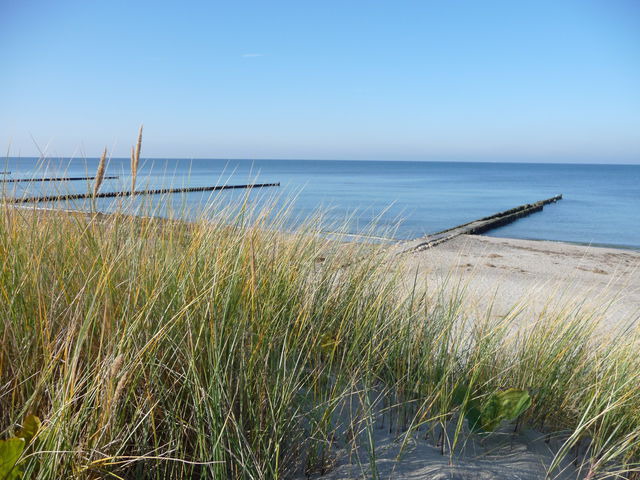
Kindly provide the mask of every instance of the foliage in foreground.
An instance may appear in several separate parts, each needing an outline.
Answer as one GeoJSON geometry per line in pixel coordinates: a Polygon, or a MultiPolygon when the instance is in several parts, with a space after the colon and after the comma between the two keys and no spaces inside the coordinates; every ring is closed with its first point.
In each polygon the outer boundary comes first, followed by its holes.
{"type": "Polygon", "coordinates": [[[497,320],[470,318],[464,313],[462,299],[400,287],[403,272],[392,262],[381,262],[381,253],[359,244],[339,247],[307,227],[287,236],[265,226],[267,214],[237,215],[225,222],[198,221],[192,224],[114,216],[60,215],[5,207],[0,222],[0,439],[12,437],[28,414],[38,415],[43,424],[16,465],[26,478],[282,478],[322,472],[330,467],[334,441],[359,443],[376,422],[385,421],[394,435],[407,436],[420,429],[430,431],[454,423],[456,434],[447,442],[454,464],[456,445],[472,434],[464,417],[476,409],[485,430],[491,430],[503,419],[521,415],[520,424],[551,432],[565,432],[556,460],[548,466],[551,474],[579,441],[587,445],[581,472],[592,477],[631,476],[640,457],[640,367],[637,332],[627,331],[611,339],[595,338],[596,318],[571,309],[556,315],[547,312],[517,331],[514,316],[497,320]],[[487,405],[504,405],[490,416],[487,405]]]}

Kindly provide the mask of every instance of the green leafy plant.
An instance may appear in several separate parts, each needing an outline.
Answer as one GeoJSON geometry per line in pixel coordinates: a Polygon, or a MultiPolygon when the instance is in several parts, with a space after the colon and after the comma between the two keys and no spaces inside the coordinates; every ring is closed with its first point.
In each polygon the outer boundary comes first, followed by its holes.
{"type": "Polygon", "coordinates": [[[21,438],[25,441],[25,445],[28,445],[33,439],[38,432],[41,426],[41,422],[39,418],[32,414],[25,417],[23,422],[22,427],[16,434],[14,437],[21,438]]]}
{"type": "Polygon", "coordinates": [[[0,479],[5,480],[13,480],[21,478],[22,472],[15,466],[25,447],[26,442],[23,438],[13,437],[6,440],[0,440],[0,479]]]}
{"type": "Polygon", "coordinates": [[[22,472],[17,466],[18,461],[25,449],[33,439],[39,430],[41,423],[38,417],[34,415],[29,415],[24,419],[22,428],[16,432],[15,436],[5,440],[0,440],[0,480],[17,480],[22,478],[22,472]]]}
{"type": "Polygon", "coordinates": [[[465,409],[465,417],[467,418],[470,429],[475,432],[491,432],[495,430],[503,420],[515,420],[527,410],[531,405],[531,398],[528,392],[524,390],[514,389],[507,390],[493,393],[482,403],[478,399],[474,399],[468,402],[465,409]]]}

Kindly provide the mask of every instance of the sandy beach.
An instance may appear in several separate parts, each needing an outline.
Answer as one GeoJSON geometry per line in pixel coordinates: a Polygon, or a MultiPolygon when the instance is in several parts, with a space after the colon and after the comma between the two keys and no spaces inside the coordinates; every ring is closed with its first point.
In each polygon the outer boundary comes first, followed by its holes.
{"type": "Polygon", "coordinates": [[[524,319],[560,304],[581,304],[584,309],[597,309],[604,326],[624,324],[640,316],[640,251],[598,247],[557,242],[524,240],[471,235],[463,235],[427,250],[406,254],[407,282],[417,281],[437,287],[447,282],[450,289],[455,285],[465,286],[465,297],[470,307],[483,314],[490,307],[494,316],[505,315],[515,307],[525,308],[524,319]]]}

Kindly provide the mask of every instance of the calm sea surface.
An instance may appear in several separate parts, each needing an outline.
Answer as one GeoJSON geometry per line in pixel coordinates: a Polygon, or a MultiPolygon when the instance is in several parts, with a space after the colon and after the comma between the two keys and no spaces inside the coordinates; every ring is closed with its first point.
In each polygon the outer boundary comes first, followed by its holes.
{"type": "MultiPolygon", "coordinates": [[[[552,240],[640,248],[640,165],[529,164],[515,163],[384,162],[374,161],[211,160],[146,160],[139,170],[138,188],[197,186],[259,182],[281,182],[281,187],[256,190],[248,193],[250,199],[258,204],[275,200],[281,202],[295,198],[291,210],[292,224],[322,209],[327,230],[346,224],[346,232],[357,233],[375,223],[372,233],[399,239],[409,239],[431,233],[522,204],[536,201],[561,193],[565,196],[559,203],[546,206],[543,211],[491,232],[491,236],[552,240]]],[[[94,175],[98,159],[54,160],[39,161],[32,158],[10,158],[0,161],[0,171],[11,171],[10,175],[0,174],[0,178],[24,178],[61,175],[94,175]]],[[[220,205],[236,205],[247,195],[245,190],[172,195],[173,208],[183,217],[194,218],[203,212],[203,206],[212,202],[212,194],[220,205]]],[[[35,195],[45,193],[86,192],[89,186],[85,181],[63,183],[3,184],[6,195],[35,195]]],[[[107,171],[107,175],[118,175],[119,179],[104,181],[102,192],[129,188],[129,159],[111,159],[107,171]]],[[[101,199],[97,208],[107,212],[118,207],[113,199],[101,199]]],[[[87,209],[87,202],[78,201],[55,205],[67,208],[87,209]]],[[[165,209],[158,209],[156,214],[167,215],[165,209]]]]}

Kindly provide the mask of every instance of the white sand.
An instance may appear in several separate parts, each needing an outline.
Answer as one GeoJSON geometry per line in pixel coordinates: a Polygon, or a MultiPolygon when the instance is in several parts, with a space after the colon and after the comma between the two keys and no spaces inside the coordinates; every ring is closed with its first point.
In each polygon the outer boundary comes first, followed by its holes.
{"type": "Polygon", "coordinates": [[[640,315],[640,251],[585,246],[556,242],[522,240],[464,235],[427,250],[406,255],[408,273],[407,281],[412,282],[414,278],[434,286],[441,285],[448,275],[450,284],[460,282],[466,286],[465,300],[480,313],[484,313],[491,304],[493,316],[504,315],[516,305],[525,305],[529,316],[537,314],[546,307],[552,308],[569,303],[583,303],[583,308],[599,310],[603,325],[608,326],[631,322],[640,315]],[[602,312],[604,304],[608,306],[606,311],[602,312]]]}
{"type": "MultiPolygon", "coordinates": [[[[546,436],[530,430],[520,433],[513,433],[513,426],[508,426],[485,438],[474,435],[469,436],[465,445],[458,449],[453,460],[447,452],[443,456],[433,439],[425,439],[422,434],[413,436],[406,442],[403,436],[394,437],[379,429],[375,432],[377,476],[381,480],[420,480],[424,479],[441,480],[501,480],[506,479],[533,480],[545,479],[548,466],[553,462],[554,454],[559,448],[559,441],[553,438],[548,444],[546,436]]],[[[376,478],[373,474],[366,448],[362,448],[357,451],[349,451],[345,449],[339,451],[336,464],[325,476],[313,475],[312,478],[332,480],[363,479],[376,478]]],[[[583,457],[574,465],[575,455],[570,454],[561,462],[559,467],[551,477],[558,480],[584,478],[586,467],[580,467],[583,457]]],[[[364,445],[366,440],[362,438],[364,445]]]]}

